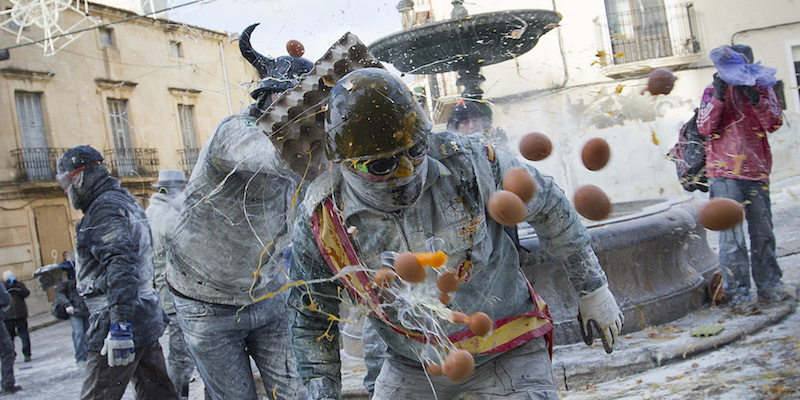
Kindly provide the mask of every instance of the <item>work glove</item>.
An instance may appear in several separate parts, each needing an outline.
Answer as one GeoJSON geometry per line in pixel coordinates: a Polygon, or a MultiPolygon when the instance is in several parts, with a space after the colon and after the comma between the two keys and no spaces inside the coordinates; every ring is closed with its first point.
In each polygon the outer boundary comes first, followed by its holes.
{"type": "Polygon", "coordinates": [[[624,315],[618,306],[612,293],[608,288],[608,283],[591,292],[580,297],[579,304],[579,312],[578,319],[584,342],[591,347],[595,334],[602,339],[604,349],[607,353],[611,353],[617,336],[621,329],[624,322],[624,315]]]}
{"type": "Polygon", "coordinates": [[[713,87],[714,85],[714,96],[721,101],[724,101],[724,95],[728,85],[716,72],[714,75],[713,87]]]}
{"type": "Polygon", "coordinates": [[[74,307],[70,305],[65,308],[66,313],[69,315],[74,315],[74,307]]]}
{"type": "Polygon", "coordinates": [[[752,86],[747,86],[741,85],[743,86],[735,86],[748,98],[750,105],[757,105],[760,100],[760,94],[756,87],[752,86]]]}
{"type": "Polygon", "coordinates": [[[109,328],[109,332],[104,342],[103,348],[101,350],[101,355],[108,355],[108,365],[112,367],[119,366],[124,366],[132,362],[135,357],[135,352],[132,331],[132,322],[121,322],[119,323],[112,323],[109,328]]]}

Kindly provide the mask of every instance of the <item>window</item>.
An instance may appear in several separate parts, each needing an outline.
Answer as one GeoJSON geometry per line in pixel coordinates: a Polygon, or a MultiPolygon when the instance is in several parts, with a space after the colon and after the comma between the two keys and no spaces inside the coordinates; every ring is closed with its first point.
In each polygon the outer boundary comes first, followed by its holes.
{"type": "Polygon", "coordinates": [[[700,48],[696,33],[697,29],[693,3],[687,3],[665,6],[662,0],[605,0],[606,16],[596,20],[600,29],[606,37],[600,39],[602,44],[601,48],[605,53],[607,64],[618,64],[699,53],[700,48]]]}
{"type": "Polygon", "coordinates": [[[16,92],[15,97],[22,144],[22,163],[29,181],[36,180],[47,180],[53,178],[50,167],[48,145],[44,126],[41,102],[41,93],[25,92],[16,92]]]}
{"type": "Polygon", "coordinates": [[[98,31],[101,45],[106,46],[114,46],[113,35],[113,30],[110,28],[100,28],[98,31]]]}
{"type": "Polygon", "coordinates": [[[183,147],[181,164],[182,162],[185,172],[190,174],[194,167],[197,161],[198,152],[196,140],[194,117],[194,106],[179,104],[178,109],[180,125],[183,141],[183,147]]]}
{"type": "Polygon", "coordinates": [[[107,99],[109,111],[111,132],[114,145],[114,162],[113,168],[118,176],[126,176],[133,175],[135,171],[134,155],[131,143],[130,134],[130,130],[127,111],[127,100],[123,99],[112,99],[107,99]]]}
{"type": "Polygon", "coordinates": [[[181,58],[183,57],[183,53],[181,43],[178,41],[170,41],[170,53],[172,57],[181,58]]]}

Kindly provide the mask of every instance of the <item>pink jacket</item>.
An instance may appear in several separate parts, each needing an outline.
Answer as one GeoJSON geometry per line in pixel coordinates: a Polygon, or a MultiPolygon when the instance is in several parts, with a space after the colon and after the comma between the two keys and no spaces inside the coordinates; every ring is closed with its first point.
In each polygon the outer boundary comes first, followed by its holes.
{"type": "Polygon", "coordinates": [[[721,177],[763,182],[768,183],[772,165],[772,156],[766,133],[770,133],[778,129],[782,124],[782,112],[773,88],[756,86],[761,95],[759,103],[754,106],[750,104],[747,97],[740,90],[729,85],[724,96],[725,101],[721,101],[713,96],[714,86],[709,84],[704,91],[697,121],[700,134],[709,137],[706,148],[706,158],[707,174],[708,178],[721,177]]]}

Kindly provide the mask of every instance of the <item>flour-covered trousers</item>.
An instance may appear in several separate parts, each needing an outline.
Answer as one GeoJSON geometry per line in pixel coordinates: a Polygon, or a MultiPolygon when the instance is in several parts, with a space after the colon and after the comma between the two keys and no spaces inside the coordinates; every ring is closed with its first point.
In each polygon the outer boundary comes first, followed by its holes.
{"type": "Polygon", "coordinates": [[[386,359],[375,384],[374,400],[416,400],[437,398],[439,400],[490,400],[494,399],[513,400],[558,400],[558,395],[554,380],[549,352],[545,338],[537,338],[517,348],[504,353],[476,367],[475,372],[466,380],[459,382],[452,382],[446,376],[428,377],[419,362],[393,355],[386,359]]]}
{"type": "Polygon", "coordinates": [[[743,224],[739,224],[733,228],[719,233],[719,257],[724,279],[724,291],[734,299],[747,298],[751,285],[751,273],[759,293],[773,290],[781,284],[782,272],[776,258],[776,244],[773,227],[769,188],[768,183],[726,178],[712,178],[710,186],[711,197],[722,197],[736,200],[744,205],[750,240],[749,259],[743,224]]]}
{"type": "Polygon", "coordinates": [[[258,400],[250,362],[251,357],[260,373],[264,387],[271,399],[274,393],[277,399],[301,399],[305,397],[291,352],[288,322],[289,313],[286,303],[288,292],[245,306],[231,306],[207,303],[178,296],[172,293],[179,323],[189,350],[193,357],[208,392],[214,400],[258,400]]]}
{"type": "Polygon", "coordinates": [[[187,391],[195,365],[194,361],[191,357],[175,314],[171,314],[167,331],[168,335],[168,341],[169,355],[167,359],[167,369],[170,379],[173,383],[177,392],[183,398],[189,395],[183,391],[187,391]]]}

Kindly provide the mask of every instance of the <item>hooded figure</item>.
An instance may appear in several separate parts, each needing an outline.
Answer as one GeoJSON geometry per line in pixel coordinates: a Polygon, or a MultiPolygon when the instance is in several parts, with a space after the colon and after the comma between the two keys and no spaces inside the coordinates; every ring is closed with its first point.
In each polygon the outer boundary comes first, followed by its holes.
{"type": "Polygon", "coordinates": [[[754,61],[753,50],[747,45],[723,46],[713,49],[709,55],[717,69],[712,82],[704,90],[697,119],[698,132],[709,139],[706,144],[706,173],[708,178],[710,196],[729,198],[741,203],[745,207],[750,243],[749,255],[742,223],[719,234],[720,264],[723,272],[724,292],[731,297],[729,302],[737,313],[748,314],[758,312],[758,303],[750,296],[751,278],[755,282],[759,301],[766,303],[778,302],[795,297],[794,289],[783,283],[781,269],[776,258],[769,185],[772,165],[772,156],[768,135],[783,126],[782,111],[773,87],[775,80],[775,69],[765,67],[754,61]]]}
{"type": "Polygon", "coordinates": [[[311,69],[310,62],[289,57],[271,59],[253,51],[249,41],[255,24],[244,30],[240,38],[241,54],[256,67],[262,79],[258,89],[252,93],[256,101],[249,110],[223,119],[203,146],[184,192],[185,199],[171,235],[166,277],[172,296],[177,317],[189,350],[203,379],[206,389],[213,398],[249,399],[256,398],[255,382],[252,378],[250,359],[257,365],[266,391],[280,398],[303,398],[289,346],[287,292],[275,294],[287,281],[282,257],[291,238],[288,222],[292,220],[292,207],[300,180],[284,163],[271,141],[255,123],[280,92],[296,84],[299,75],[311,69]]]}
{"type": "Polygon", "coordinates": [[[22,343],[22,350],[25,362],[31,361],[31,344],[29,335],[27,322],[28,312],[25,298],[29,296],[30,292],[24,283],[18,280],[15,275],[10,269],[3,272],[3,278],[4,284],[11,298],[11,304],[9,309],[4,312],[4,322],[13,343],[15,337],[19,336],[22,343]]]}
{"type": "Polygon", "coordinates": [[[158,339],[165,331],[166,317],[160,306],[157,294],[152,286],[153,274],[151,235],[144,210],[138,200],[122,187],[117,179],[111,177],[100,153],[89,145],[70,148],[58,161],[57,181],[69,197],[73,206],[85,214],[75,227],[77,236],[76,263],[77,290],[84,299],[89,310],[88,351],[87,369],[81,395],[81,399],[118,399],[122,397],[129,380],[133,380],[142,396],[149,398],[177,399],[177,394],[170,383],[158,339]]]}
{"type": "Polygon", "coordinates": [[[174,227],[177,225],[182,203],[185,197],[183,193],[187,183],[184,171],[168,169],[159,170],[158,179],[152,186],[157,191],[151,195],[149,205],[146,210],[153,238],[153,259],[155,275],[155,287],[159,294],[162,307],[170,318],[168,327],[169,345],[169,356],[167,360],[167,369],[172,383],[182,398],[189,398],[189,384],[195,364],[190,355],[177,319],[174,305],[166,281],[167,259],[167,251],[174,227]]]}

